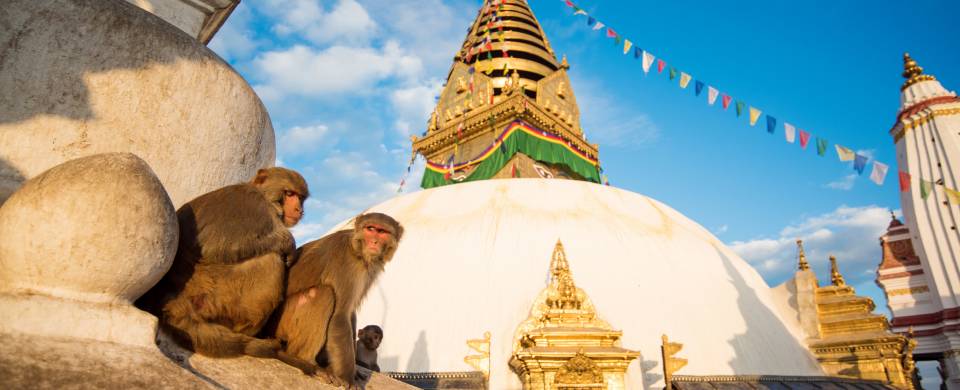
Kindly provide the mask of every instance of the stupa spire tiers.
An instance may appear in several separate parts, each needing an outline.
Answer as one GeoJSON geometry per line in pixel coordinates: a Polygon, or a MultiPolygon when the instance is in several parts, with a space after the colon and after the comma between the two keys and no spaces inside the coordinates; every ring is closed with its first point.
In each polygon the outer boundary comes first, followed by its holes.
{"type": "Polygon", "coordinates": [[[957,102],[956,93],[946,90],[933,75],[925,74],[923,68],[907,53],[903,53],[903,68],[902,77],[906,79],[901,88],[901,105],[898,120],[891,132],[897,141],[903,135],[894,132],[901,121],[909,120],[911,116],[916,115],[929,106],[939,104],[957,102]]]}
{"type": "Polygon", "coordinates": [[[486,0],[481,7],[461,47],[456,54],[446,82],[422,136],[412,138],[414,152],[424,156],[428,162],[421,187],[428,188],[461,182],[498,178],[560,178],[600,182],[598,145],[588,143],[580,126],[579,108],[567,74],[569,66],[566,60],[558,61],[541,26],[527,3],[522,0],[486,0]]]}
{"type": "Polygon", "coordinates": [[[917,62],[907,53],[903,54],[904,70],[902,75],[906,80],[901,88],[901,89],[905,89],[911,85],[921,81],[931,81],[936,80],[935,76],[923,74],[923,68],[917,64],[917,62]]]}

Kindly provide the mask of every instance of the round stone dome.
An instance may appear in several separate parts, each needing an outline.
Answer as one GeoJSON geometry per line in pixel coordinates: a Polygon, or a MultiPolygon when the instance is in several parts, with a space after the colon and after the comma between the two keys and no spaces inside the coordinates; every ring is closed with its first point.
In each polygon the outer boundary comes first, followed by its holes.
{"type": "Polygon", "coordinates": [[[513,352],[515,331],[529,314],[535,299],[548,282],[551,254],[558,239],[562,241],[574,281],[592,300],[600,317],[622,332],[621,347],[641,352],[641,356],[628,367],[627,388],[662,387],[661,334],[685,345],[678,355],[690,361],[678,374],[697,375],[823,375],[817,362],[801,341],[802,331],[796,318],[777,311],[788,303],[780,301],[755,270],[700,225],[660,202],[625,190],[578,181],[530,179],[510,179],[465,183],[416,192],[392,199],[367,210],[386,213],[398,219],[406,229],[397,253],[368,295],[358,315],[358,326],[380,324],[385,334],[378,358],[383,371],[420,372],[471,371],[463,357],[476,353],[465,342],[491,332],[490,389],[518,389],[522,386],[507,364],[513,352]]]}
{"type": "Polygon", "coordinates": [[[176,208],[201,194],[252,178],[258,169],[275,164],[275,137],[269,115],[253,89],[238,73],[208,48],[169,23],[125,1],[73,0],[5,0],[0,15],[0,46],[5,47],[0,76],[0,204],[25,181],[67,160],[101,153],[126,152],[138,155],[153,168],[176,208]]]}

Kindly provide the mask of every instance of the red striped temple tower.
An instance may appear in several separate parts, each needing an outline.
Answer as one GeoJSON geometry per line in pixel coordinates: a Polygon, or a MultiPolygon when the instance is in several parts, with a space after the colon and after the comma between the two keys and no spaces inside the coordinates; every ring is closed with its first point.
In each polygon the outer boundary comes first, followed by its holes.
{"type": "Polygon", "coordinates": [[[902,222],[894,218],[887,231],[881,238],[882,260],[878,270],[877,283],[884,289],[893,318],[891,324],[894,331],[904,334],[912,330],[918,342],[915,354],[916,360],[939,360],[947,388],[960,388],[960,229],[960,209],[948,191],[960,187],[960,101],[955,92],[947,91],[932,75],[926,74],[908,54],[904,54],[904,83],[901,88],[901,106],[895,123],[890,132],[896,144],[898,167],[910,187],[900,194],[904,218],[902,222]]]}

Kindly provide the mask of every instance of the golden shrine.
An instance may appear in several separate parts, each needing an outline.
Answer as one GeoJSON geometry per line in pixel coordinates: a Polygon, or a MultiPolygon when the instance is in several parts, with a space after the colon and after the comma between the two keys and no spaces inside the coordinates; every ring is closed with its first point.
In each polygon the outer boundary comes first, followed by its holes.
{"type": "Polygon", "coordinates": [[[421,186],[427,188],[468,181],[507,177],[562,178],[599,182],[598,145],[587,143],[580,125],[580,113],[567,73],[569,66],[565,58],[558,62],[539,23],[525,1],[487,1],[479,11],[461,48],[455,56],[444,87],[422,137],[412,137],[413,151],[426,157],[427,166],[421,186]]]}
{"type": "Polygon", "coordinates": [[[912,353],[916,343],[913,339],[891,332],[886,318],[882,315],[872,313],[876,306],[870,298],[856,295],[854,288],[846,284],[837,266],[837,259],[830,255],[831,271],[831,285],[820,287],[813,272],[809,269],[802,243],[798,239],[799,267],[796,277],[801,319],[808,324],[816,326],[805,327],[809,347],[817,358],[826,374],[842,377],[883,381],[903,389],[914,389],[913,379],[915,368],[912,353]],[[810,306],[811,298],[814,305],[810,306]]]}
{"type": "Polygon", "coordinates": [[[622,389],[626,387],[624,378],[628,365],[641,353],[620,347],[619,342],[622,332],[614,329],[606,322],[598,317],[595,307],[584,291],[575,285],[561,242],[557,240],[550,266],[550,283],[536,298],[529,317],[518,328],[514,337],[514,353],[509,362],[511,369],[520,377],[524,389],[622,389]]]}

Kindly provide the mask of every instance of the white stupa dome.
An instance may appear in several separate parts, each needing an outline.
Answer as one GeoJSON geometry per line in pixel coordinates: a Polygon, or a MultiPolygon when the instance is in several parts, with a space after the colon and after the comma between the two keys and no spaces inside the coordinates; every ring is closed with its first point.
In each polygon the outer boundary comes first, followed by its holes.
{"type": "Polygon", "coordinates": [[[623,332],[621,347],[642,352],[628,370],[627,384],[630,389],[662,387],[661,334],[685,345],[678,355],[690,361],[678,374],[693,375],[824,375],[812,354],[805,348],[799,323],[779,301],[757,272],[704,228],[664,204],[630,191],[579,181],[531,179],[507,179],[465,183],[416,192],[392,199],[367,210],[387,213],[400,221],[407,229],[401,245],[358,313],[358,326],[377,323],[386,331],[378,358],[383,371],[418,372],[472,371],[463,359],[472,352],[465,343],[491,332],[490,389],[519,389],[522,385],[508,365],[517,326],[528,317],[533,301],[547,283],[551,254],[558,239],[563,242],[574,280],[593,301],[601,318],[623,332]]]}

